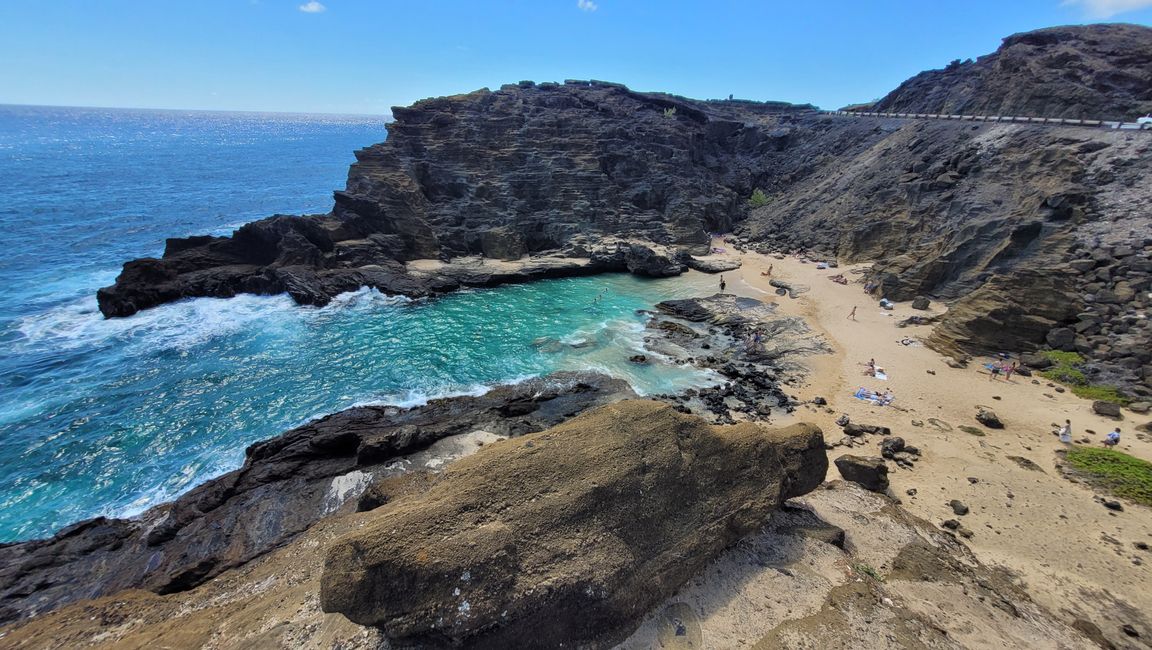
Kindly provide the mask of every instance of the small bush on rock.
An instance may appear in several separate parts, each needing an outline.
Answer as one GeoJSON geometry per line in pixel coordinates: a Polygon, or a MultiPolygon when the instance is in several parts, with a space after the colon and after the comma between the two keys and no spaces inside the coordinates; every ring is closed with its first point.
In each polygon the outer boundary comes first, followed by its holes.
{"type": "Polygon", "coordinates": [[[769,197],[760,189],[758,188],[753,191],[751,196],[748,200],[749,207],[754,208],[765,207],[770,201],[769,197]]]}

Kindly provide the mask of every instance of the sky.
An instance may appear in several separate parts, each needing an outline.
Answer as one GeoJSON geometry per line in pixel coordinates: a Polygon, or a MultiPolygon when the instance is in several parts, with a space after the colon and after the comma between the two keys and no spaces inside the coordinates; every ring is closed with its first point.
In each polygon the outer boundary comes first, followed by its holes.
{"type": "Polygon", "coordinates": [[[636,90],[669,92],[696,98],[728,97],[812,103],[828,109],[878,98],[915,73],[992,52],[1006,35],[1048,26],[1093,22],[1131,22],[1152,26],[1152,0],[708,0],[117,0],[0,0],[0,104],[22,104],[374,114],[387,115],[391,106],[525,80],[599,79],[623,83],[636,90]]]}

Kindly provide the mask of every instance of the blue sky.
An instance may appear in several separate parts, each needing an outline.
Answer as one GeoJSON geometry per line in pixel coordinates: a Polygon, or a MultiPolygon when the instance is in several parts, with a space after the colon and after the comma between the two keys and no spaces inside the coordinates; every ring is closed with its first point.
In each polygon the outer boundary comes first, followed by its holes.
{"type": "Polygon", "coordinates": [[[394,105],[528,79],[539,81],[594,78],[621,82],[639,90],[660,90],[700,98],[728,97],[809,102],[828,108],[879,97],[916,72],[993,51],[1005,35],[1047,26],[1108,20],[1152,24],[1152,0],[711,0],[707,2],[617,0],[0,0],[0,103],[384,114],[394,105]]]}

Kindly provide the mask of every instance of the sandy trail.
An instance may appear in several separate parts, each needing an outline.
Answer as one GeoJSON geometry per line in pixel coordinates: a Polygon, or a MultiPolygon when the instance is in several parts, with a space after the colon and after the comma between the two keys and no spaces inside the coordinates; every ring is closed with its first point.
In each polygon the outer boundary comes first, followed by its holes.
{"type": "MultiPolygon", "coordinates": [[[[1134,428],[1148,419],[1125,412],[1125,420],[1118,423],[1093,414],[1090,401],[1057,392],[1043,378],[1013,377],[1011,381],[991,380],[980,359],[965,369],[948,368],[943,357],[921,345],[904,346],[899,339],[926,336],[931,326],[896,328],[895,322],[917,313],[906,303],[886,312],[864,290],[852,267],[822,270],[799,259],[729,252],[743,261],[742,269],[726,274],[730,291],[776,301],[783,313],[803,316],[836,349],[833,354],[812,358],[806,386],[791,386],[793,395],[805,401],[820,395],[828,400],[828,408],[806,406],[791,417],[818,423],[832,442],[841,436],[834,419],[847,413],[853,421],[887,426],[924,453],[914,471],[891,467],[892,490],[913,513],[935,522],[955,517],[948,503],[957,498],[972,509],[961,521],[976,534],[968,543],[984,563],[1001,565],[1018,574],[1035,598],[1056,612],[1089,618],[1101,625],[1131,623],[1149,640],[1152,634],[1138,612],[1152,612],[1152,553],[1136,549],[1135,542],[1152,543],[1152,510],[1128,503],[1122,513],[1112,513],[1095,500],[1091,488],[1062,479],[1055,467],[1061,445],[1052,432],[1054,423],[1072,420],[1075,438],[1096,446],[1117,423],[1124,433],[1120,450],[1152,460],[1152,445],[1136,439],[1134,428]],[[983,428],[974,418],[978,404],[994,409],[1006,426],[981,438],[959,430],[959,424],[983,428]],[[877,407],[851,397],[858,386],[891,390],[897,395],[893,407],[877,407]],[[773,265],[772,277],[811,288],[796,299],[776,296],[762,272],[773,265]],[[889,373],[888,382],[864,376],[862,364],[872,358],[889,373]],[[1008,457],[1033,460],[1042,470],[1026,469],[1008,457]],[[839,272],[850,280],[846,287],[827,279],[839,272]],[[847,317],[856,306],[856,321],[847,317]],[[933,427],[930,417],[943,424],[933,427]]],[[[872,437],[867,447],[831,449],[831,459],[846,453],[878,455],[878,437],[872,437]]],[[[840,478],[833,466],[829,478],[840,478]]],[[[932,313],[943,311],[933,303],[932,313]]]]}

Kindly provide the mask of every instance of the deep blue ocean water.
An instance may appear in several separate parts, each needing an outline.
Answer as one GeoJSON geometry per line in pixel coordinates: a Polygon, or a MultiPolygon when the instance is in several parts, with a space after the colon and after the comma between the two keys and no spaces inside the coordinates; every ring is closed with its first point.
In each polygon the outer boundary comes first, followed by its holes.
{"type": "Polygon", "coordinates": [[[670,366],[629,364],[626,357],[642,349],[643,317],[634,312],[664,299],[699,293],[688,283],[609,275],[462,292],[434,300],[410,301],[365,289],[344,295],[323,309],[299,307],[284,295],[190,300],[149,310],[126,319],[103,320],[96,307],[95,289],[111,283],[125,260],[161,254],[165,237],[205,233],[226,234],[243,222],[276,213],[315,213],[329,210],[332,190],[343,186],[353,150],[386,138],[382,118],[361,117],[0,106],[0,417],[0,542],[44,536],[65,525],[95,515],[130,516],[240,465],[246,445],[325,414],[363,403],[417,404],[433,396],[480,392],[490,385],[562,369],[600,370],[629,380],[642,392],[661,392],[709,380],[699,372],[670,366]]]}

